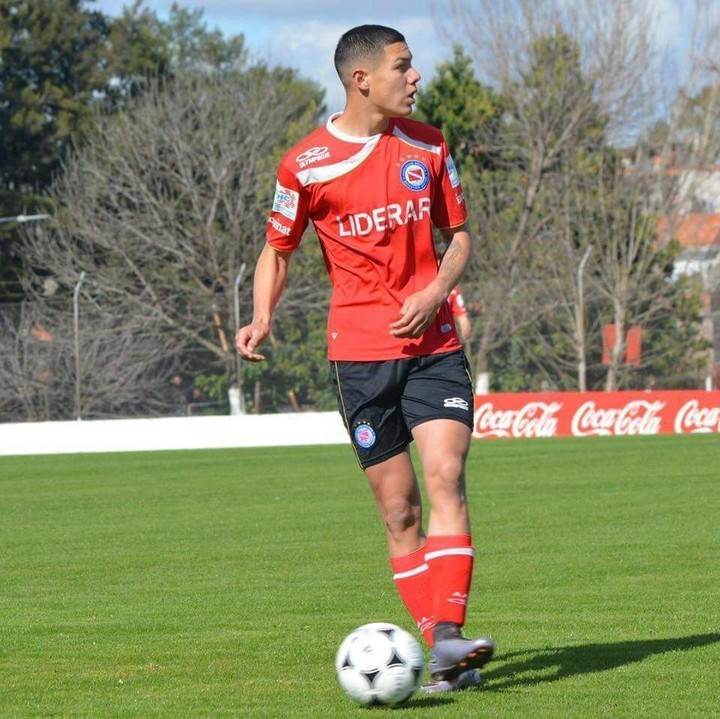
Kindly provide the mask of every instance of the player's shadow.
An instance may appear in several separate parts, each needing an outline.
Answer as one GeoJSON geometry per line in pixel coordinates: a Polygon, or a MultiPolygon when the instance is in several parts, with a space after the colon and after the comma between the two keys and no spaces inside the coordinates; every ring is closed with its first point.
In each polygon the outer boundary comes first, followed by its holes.
{"type": "Polygon", "coordinates": [[[489,667],[482,672],[485,682],[483,689],[487,691],[504,691],[519,686],[531,686],[539,683],[556,681],[572,676],[605,671],[644,660],[649,657],[669,652],[686,651],[720,642],[720,633],[710,633],[674,638],[617,642],[553,648],[531,649],[503,654],[498,657],[501,663],[489,667]]]}

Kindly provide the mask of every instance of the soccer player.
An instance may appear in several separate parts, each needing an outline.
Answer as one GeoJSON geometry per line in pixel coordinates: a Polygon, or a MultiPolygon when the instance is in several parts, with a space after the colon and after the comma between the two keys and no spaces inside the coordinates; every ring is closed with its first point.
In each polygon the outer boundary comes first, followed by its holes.
{"type": "Polygon", "coordinates": [[[466,305],[459,286],[455,286],[448,297],[448,303],[460,337],[464,345],[470,340],[472,329],[466,305]]]}
{"type": "Polygon", "coordinates": [[[455,329],[447,299],[467,264],[471,253],[466,206],[458,174],[440,130],[410,119],[420,78],[403,35],[385,26],[365,25],[347,31],[336,46],[335,65],[346,92],[346,107],[285,154],[280,163],[266,242],[255,267],[253,320],[236,333],[236,348],[244,360],[260,361],[266,358],[257,349],[270,333],[272,316],[285,285],[289,263],[310,220],[315,227],[332,284],[327,331],[328,352],[342,418],[385,525],[393,577],[401,597],[431,649],[427,691],[448,691],[479,683],[477,670],[491,658],[495,647],[490,639],[466,640],[460,631],[465,621],[474,557],[465,487],[465,468],[473,423],[473,391],[468,365],[455,329]],[[430,507],[427,534],[423,530],[421,497],[409,450],[410,441],[416,441],[430,507]],[[439,263],[431,233],[435,224],[448,245],[439,263]]]}

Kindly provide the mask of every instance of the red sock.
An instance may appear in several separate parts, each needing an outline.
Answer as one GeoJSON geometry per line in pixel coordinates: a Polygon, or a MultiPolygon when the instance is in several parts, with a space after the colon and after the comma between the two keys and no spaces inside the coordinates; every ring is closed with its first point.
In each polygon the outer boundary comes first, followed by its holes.
{"type": "Polygon", "coordinates": [[[427,537],[425,548],[425,559],[430,569],[429,578],[432,589],[432,605],[435,622],[453,622],[461,626],[464,624],[472,576],[474,552],[469,535],[436,535],[427,537]]]}
{"type": "Polygon", "coordinates": [[[402,600],[409,611],[428,645],[433,646],[432,632],[436,622],[434,618],[432,609],[433,605],[429,568],[425,560],[425,546],[407,555],[389,558],[394,573],[393,579],[402,600]]]}

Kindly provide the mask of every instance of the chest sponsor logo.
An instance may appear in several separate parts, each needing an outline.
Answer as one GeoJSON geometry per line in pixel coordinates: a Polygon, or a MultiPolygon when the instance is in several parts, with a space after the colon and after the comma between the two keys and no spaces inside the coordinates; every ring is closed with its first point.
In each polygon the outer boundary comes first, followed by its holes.
{"type": "Polygon", "coordinates": [[[276,190],[273,202],[272,210],[281,214],[291,220],[295,220],[296,218],[299,200],[299,193],[283,186],[278,181],[276,184],[276,190]]]}
{"type": "Polygon", "coordinates": [[[317,146],[309,149],[300,154],[296,158],[299,167],[303,168],[309,165],[329,158],[330,156],[329,148],[326,146],[317,146]]]}
{"type": "Polygon", "coordinates": [[[380,232],[430,217],[431,200],[424,197],[417,200],[408,200],[405,204],[394,203],[384,207],[376,208],[370,211],[351,214],[344,217],[337,216],[338,228],[339,235],[344,237],[365,236],[375,232],[380,232]]]}
{"type": "Polygon", "coordinates": [[[404,163],[400,170],[400,174],[403,184],[411,190],[418,192],[422,191],[428,186],[430,179],[430,174],[428,169],[425,164],[417,160],[411,160],[404,163]]]}

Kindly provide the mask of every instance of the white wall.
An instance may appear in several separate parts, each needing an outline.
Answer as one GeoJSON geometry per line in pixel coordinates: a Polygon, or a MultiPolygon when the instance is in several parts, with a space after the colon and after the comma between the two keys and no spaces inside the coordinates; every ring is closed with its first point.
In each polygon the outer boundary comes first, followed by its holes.
{"type": "Polygon", "coordinates": [[[56,454],[158,450],[335,444],[348,444],[349,439],[338,413],[333,412],[308,413],[115,420],[86,420],[80,421],[0,424],[0,455],[56,454]]]}

